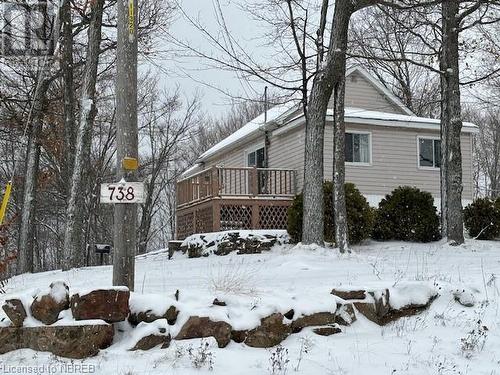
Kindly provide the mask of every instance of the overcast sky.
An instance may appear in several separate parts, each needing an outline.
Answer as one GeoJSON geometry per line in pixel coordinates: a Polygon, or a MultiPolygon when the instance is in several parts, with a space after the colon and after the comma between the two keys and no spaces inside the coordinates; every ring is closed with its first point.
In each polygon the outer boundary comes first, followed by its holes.
{"type": "MultiPolygon", "coordinates": [[[[177,84],[186,95],[201,94],[204,110],[213,115],[221,114],[230,106],[231,100],[230,96],[254,97],[264,91],[264,84],[252,82],[251,86],[238,78],[235,73],[229,72],[208,66],[208,61],[204,59],[176,57],[165,59],[154,60],[169,72],[162,72],[165,87],[173,87],[177,84]]],[[[220,0],[227,26],[229,30],[239,43],[245,46],[253,53],[259,53],[258,43],[255,39],[258,34],[258,24],[239,8],[237,0],[220,0]]],[[[188,16],[197,19],[206,26],[209,31],[215,35],[219,32],[219,27],[216,21],[216,12],[214,8],[213,0],[179,0],[183,10],[188,16]]],[[[189,41],[190,45],[196,48],[207,49],[207,42],[204,36],[187,21],[180,11],[170,29],[170,33],[175,37],[184,40],[189,41]]]]}

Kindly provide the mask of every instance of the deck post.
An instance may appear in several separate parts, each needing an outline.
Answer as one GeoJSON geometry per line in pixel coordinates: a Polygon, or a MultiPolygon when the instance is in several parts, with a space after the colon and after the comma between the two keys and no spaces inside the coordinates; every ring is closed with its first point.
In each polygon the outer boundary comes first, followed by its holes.
{"type": "Polygon", "coordinates": [[[250,170],[251,180],[251,195],[256,196],[258,195],[258,171],[256,167],[254,167],[250,170]]]}
{"type": "Polygon", "coordinates": [[[212,230],[213,232],[217,232],[221,230],[221,224],[220,219],[221,221],[220,210],[220,201],[216,199],[212,201],[212,211],[213,219],[212,230]]]}
{"type": "Polygon", "coordinates": [[[259,202],[257,201],[253,201],[251,205],[251,215],[252,213],[251,222],[251,229],[260,229],[260,219],[259,206],[259,202]]]}
{"type": "Polygon", "coordinates": [[[217,166],[213,166],[215,167],[212,167],[211,180],[211,188],[212,190],[210,195],[214,197],[219,196],[220,189],[219,182],[219,176],[218,172],[219,170],[217,166]]]}

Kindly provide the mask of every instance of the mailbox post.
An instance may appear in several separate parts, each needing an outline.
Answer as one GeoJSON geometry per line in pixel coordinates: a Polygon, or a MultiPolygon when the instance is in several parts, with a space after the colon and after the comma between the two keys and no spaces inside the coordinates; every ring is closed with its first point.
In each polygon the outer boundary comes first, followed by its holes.
{"type": "Polygon", "coordinates": [[[111,251],[112,246],[107,244],[95,244],[95,253],[100,255],[100,265],[102,266],[104,263],[104,255],[108,255],[112,252],[111,251]]]}

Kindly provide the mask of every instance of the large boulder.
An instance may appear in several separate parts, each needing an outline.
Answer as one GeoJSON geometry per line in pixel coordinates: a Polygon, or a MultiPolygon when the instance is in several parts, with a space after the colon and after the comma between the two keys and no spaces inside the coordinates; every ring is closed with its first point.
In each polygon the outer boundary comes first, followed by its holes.
{"type": "Polygon", "coordinates": [[[76,359],[82,359],[96,355],[100,350],[109,347],[113,340],[114,330],[111,325],[104,324],[100,325],[90,325],[23,327],[18,328],[12,327],[6,327],[0,328],[0,355],[14,350],[27,348],[32,350],[50,352],[58,356],[76,359]]]}
{"type": "Polygon", "coordinates": [[[295,320],[291,324],[291,329],[293,333],[300,332],[303,328],[307,327],[316,326],[324,326],[336,323],[336,312],[318,312],[308,315],[302,316],[295,320]]]}
{"type": "Polygon", "coordinates": [[[145,311],[139,311],[131,312],[128,318],[129,322],[133,325],[137,325],[142,322],[151,323],[157,320],[162,319],[166,319],[169,325],[175,325],[179,312],[175,306],[171,305],[163,314],[158,314],[149,309],[145,311]]]}
{"type": "Polygon", "coordinates": [[[2,307],[2,308],[15,327],[21,327],[26,319],[27,315],[26,311],[22,302],[20,299],[10,299],[6,300],[2,307]]]}
{"type": "Polygon", "coordinates": [[[206,317],[191,316],[184,324],[175,339],[177,340],[197,338],[214,337],[218,344],[219,348],[223,348],[227,346],[231,339],[231,327],[228,323],[221,321],[215,322],[206,317]]]}
{"type": "Polygon", "coordinates": [[[128,289],[101,289],[92,291],[84,295],[76,294],[71,297],[71,308],[73,316],[75,320],[84,320],[101,319],[109,323],[124,321],[129,314],[129,301],[130,293],[128,289]]]}
{"type": "Polygon", "coordinates": [[[280,313],[275,313],[267,317],[263,318],[262,317],[260,326],[248,331],[246,334],[245,344],[251,347],[263,348],[267,348],[275,346],[279,344],[291,334],[291,327],[283,323],[284,316],[280,313]]]}
{"type": "Polygon", "coordinates": [[[58,281],[51,284],[48,293],[39,293],[35,298],[31,306],[31,314],[36,319],[47,325],[51,325],[57,321],[60,313],[69,308],[69,288],[63,281],[58,281]]]}

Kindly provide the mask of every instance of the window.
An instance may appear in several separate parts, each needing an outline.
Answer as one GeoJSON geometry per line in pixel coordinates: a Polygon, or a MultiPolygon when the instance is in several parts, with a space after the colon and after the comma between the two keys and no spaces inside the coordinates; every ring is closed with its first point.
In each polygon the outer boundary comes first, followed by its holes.
{"type": "Polygon", "coordinates": [[[247,165],[248,167],[252,167],[263,168],[264,166],[265,158],[265,154],[264,149],[263,147],[247,154],[247,165]]]}
{"type": "Polygon", "coordinates": [[[346,133],[345,146],[345,161],[351,163],[360,163],[367,164],[371,163],[371,144],[370,146],[371,137],[369,133],[346,133]]]}
{"type": "Polygon", "coordinates": [[[439,139],[425,138],[419,138],[418,140],[419,166],[426,168],[440,168],[441,158],[441,144],[439,139]]]}

